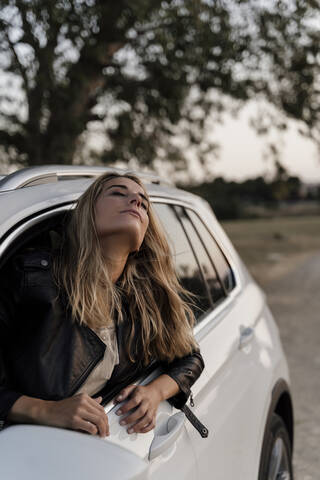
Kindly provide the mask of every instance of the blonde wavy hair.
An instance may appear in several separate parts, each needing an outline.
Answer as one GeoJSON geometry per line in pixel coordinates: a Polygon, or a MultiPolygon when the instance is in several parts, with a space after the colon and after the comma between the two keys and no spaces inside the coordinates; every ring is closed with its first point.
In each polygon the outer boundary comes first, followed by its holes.
{"type": "Polygon", "coordinates": [[[123,321],[123,304],[127,306],[128,336],[127,351],[131,361],[141,360],[146,365],[153,359],[170,362],[175,358],[190,354],[197,346],[193,336],[194,317],[190,304],[192,295],[180,285],[175,272],[172,256],[163,230],[150,206],[148,213],[149,223],[145,236],[139,251],[129,256],[123,272],[116,284],[112,282],[103,258],[95,225],[95,203],[107,181],[119,177],[129,178],[142,187],[148,197],[144,185],[138,177],[130,173],[121,174],[115,173],[106,173],[96,179],[79,199],[69,221],[60,256],[55,269],[59,284],[63,287],[68,297],[74,319],[95,330],[112,324],[115,318],[118,322],[123,321]]]}

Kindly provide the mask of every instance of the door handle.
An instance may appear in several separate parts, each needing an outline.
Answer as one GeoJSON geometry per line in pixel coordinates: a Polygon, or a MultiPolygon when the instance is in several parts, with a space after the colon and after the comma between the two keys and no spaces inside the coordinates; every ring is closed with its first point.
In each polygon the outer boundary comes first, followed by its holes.
{"type": "Polygon", "coordinates": [[[254,329],[251,327],[247,327],[241,326],[240,329],[240,336],[239,349],[241,349],[248,345],[252,340],[254,335],[254,329]]]}
{"type": "Polygon", "coordinates": [[[158,431],[155,435],[150,446],[149,453],[149,460],[152,460],[163,453],[165,451],[174,443],[180,434],[185,422],[185,416],[183,412],[179,412],[168,418],[166,425],[158,431]]]}

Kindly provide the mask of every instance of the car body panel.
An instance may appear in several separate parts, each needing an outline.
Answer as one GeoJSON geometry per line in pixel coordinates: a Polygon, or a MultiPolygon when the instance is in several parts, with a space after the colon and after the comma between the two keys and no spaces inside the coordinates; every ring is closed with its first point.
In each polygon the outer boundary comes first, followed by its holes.
{"type": "Polygon", "coordinates": [[[26,480],[42,479],[51,480],[61,479],[66,480],[86,480],[90,478],[121,480],[143,480],[148,478],[148,463],[122,446],[115,445],[97,437],[93,437],[87,434],[50,427],[34,425],[16,425],[4,430],[0,437],[1,446],[0,477],[7,480],[15,480],[19,478],[26,480]]]}
{"type": "Polygon", "coordinates": [[[252,327],[254,331],[263,307],[263,298],[258,288],[253,284],[249,284],[219,321],[216,321],[212,329],[200,342],[200,347],[206,366],[205,370],[207,382],[202,391],[195,396],[195,411],[209,429],[211,437],[210,443],[202,443],[191,428],[189,432],[193,440],[200,467],[200,478],[204,478],[207,471],[214,470],[216,480],[229,480],[237,478],[255,479],[253,452],[256,446],[256,427],[258,419],[261,414],[261,403],[257,400],[257,396],[265,397],[268,392],[264,384],[265,376],[260,373],[267,368],[259,363],[259,355],[260,349],[254,332],[251,342],[243,348],[239,348],[241,327],[252,327]]]}

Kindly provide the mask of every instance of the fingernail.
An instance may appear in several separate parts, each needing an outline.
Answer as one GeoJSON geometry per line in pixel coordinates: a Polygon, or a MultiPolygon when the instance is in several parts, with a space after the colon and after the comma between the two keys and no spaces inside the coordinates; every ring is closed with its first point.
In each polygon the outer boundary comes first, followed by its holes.
{"type": "Polygon", "coordinates": [[[131,429],[128,429],[128,432],[129,434],[133,433],[134,429],[133,431],[133,428],[129,428],[131,429]]]}
{"type": "Polygon", "coordinates": [[[124,397],[122,395],[118,395],[117,398],[117,400],[120,400],[124,397]]]}
{"type": "Polygon", "coordinates": [[[123,420],[121,420],[120,423],[120,425],[124,425],[127,423],[123,420]]]}
{"type": "Polygon", "coordinates": [[[117,410],[116,413],[116,415],[121,415],[122,413],[122,411],[121,410],[117,410]]]}

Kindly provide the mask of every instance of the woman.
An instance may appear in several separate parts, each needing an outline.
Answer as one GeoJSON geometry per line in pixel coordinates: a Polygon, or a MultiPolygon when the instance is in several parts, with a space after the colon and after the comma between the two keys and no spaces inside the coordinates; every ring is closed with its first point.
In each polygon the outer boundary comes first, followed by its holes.
{"type": "Polygon", "coordinates": [[[123,176],[108,173],[98,178],[81,197],[71,216],[66,235],[59,252],[42,249],[32,249],[17,255],[2,278],[0,312],[1,339],[0,384],[0,421],[35,423],[79,430],[104,437],[109,434],[108,420],[101,402],[107,391],[117,391],[118,386],[142,373],[149,364],[155,361],[162,363],[165,372],[146,386],[129,385],[118,393],[115,402],[124,402],[118,412],[121,417],[120,423],[127,426],[128,432],[146,433],[154,428],[157,408],[160,402],[169,398],[178,408],[184,405],[190,393],[190,387],[202,372],[203,362],[192,334],[193,313],[183,298],[187,293],[178,283],[165,237],[153,214],[147,194],[139,178],[129,174],[123,176]]]}

